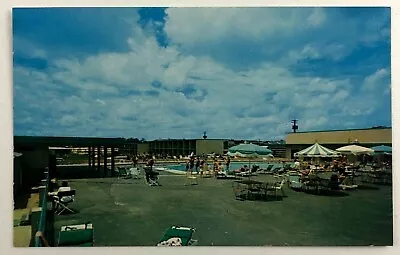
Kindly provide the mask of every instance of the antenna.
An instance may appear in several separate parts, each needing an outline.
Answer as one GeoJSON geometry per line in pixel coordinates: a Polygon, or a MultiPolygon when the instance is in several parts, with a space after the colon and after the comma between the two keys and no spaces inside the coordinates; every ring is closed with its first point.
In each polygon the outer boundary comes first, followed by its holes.
{"type": "Polygon", "coordinates": [[[297,133],[296,132],[298,129],[298,125],[297,124],[298,120],[297,119],[293,119],[292,121],[291,119],[291,123],[294,125],[292,125],[293,133],[297,133]]]}
{"type": "Polygon", "coordinates": [[[207,139],[207,135],[205,130],[203,133],[203,139],[207,139]]]}

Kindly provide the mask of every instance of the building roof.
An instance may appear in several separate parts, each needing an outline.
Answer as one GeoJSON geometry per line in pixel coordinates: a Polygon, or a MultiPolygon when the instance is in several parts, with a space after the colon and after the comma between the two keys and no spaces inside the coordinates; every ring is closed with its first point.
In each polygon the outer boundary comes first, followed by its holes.
{"type": "Polygon", "coordinates": [[[391,129],[391,127],[386,127],[381,126],[377,127],[367,128],[354,129],[350,129],[332,130],[319,130],[309,131],[295,132],[297,133],[291,132],[286,133],[288,134],[294,134],[309,133],[326,132],[335,132],[352,131],[370,130],[388,129],[391,129]]]}
{"type": "Polygon", "coordinates": [[[52,147],[75,146],[108,146],[119,146],[127,143],[127,140],[123,138],[108,138],[86,137],[62,137],[40,136],[14,136],[14,146],[43,146],[52,147]]]}

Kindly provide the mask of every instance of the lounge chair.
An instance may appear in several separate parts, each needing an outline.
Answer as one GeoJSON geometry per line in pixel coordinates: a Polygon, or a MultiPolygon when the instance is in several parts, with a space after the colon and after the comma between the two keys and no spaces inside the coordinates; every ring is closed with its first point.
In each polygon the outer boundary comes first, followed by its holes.
{"type": "Polygon", "coordinates": [[[239,179],[241,178],[237,176],[232,172],[219,172],[221,173],[217,173],[216,176],[217,179],[239,179]]]}
{"type": "Polygon", "coordinates": [[[69,247],[73,246],[78,247],[82,247],[80,246],[87,247],[94,246],[94,236],[93,225],[90,223],[85,223],[85,224],[65,226],[61,227],[61,231],[59,232],[58,245],[56,246],[63,247],[69,247]]]}
{"type": "Polygon", "coordinates": [[[285,172],[286,170],[283,169],[283,167],[275,167],[277,168],[273,168],[272,171],[274,174],[281,174],[285,172]]]}
{"type": "Polygon", "coordinates": [[[284,166],[283,164],[283,168],[285,171],[289,171],[292,170],[291,164],[285,164],[284,166]]]}
{"type": "Polygon", "coordinates": [[[258,175],[257,173],[257,169],[253,168],[250,170],[248,170],[244,172],[240,172],[235,175],[238,175],[242,177],[256,176],[258,175]]]}
{"type": "Polygon", "coordinates": [[[271,174],[273,173],[272,168],[273,170],[274,165],[268,165],[266,169],[259,169],[257,172],[257,173],[262,174],[271,174]]]}
{"type": "Polygon", "coordinates": [[[127,179],[132,178],[132,177],[129,171],[126,170],[128,169],[121,167],[116,168],[118,169],[118,178],[120,178],[127,179]]]}
{"type": "Polygon", "coordinates": [[[159,243],[158,242],[157,246],[191,246],[197,244],[197,240],[193,240],[192,237],[195,231],[195,229],[193,228],[187,227],[171,226],[166,232],[163,236],[159,243]]]}

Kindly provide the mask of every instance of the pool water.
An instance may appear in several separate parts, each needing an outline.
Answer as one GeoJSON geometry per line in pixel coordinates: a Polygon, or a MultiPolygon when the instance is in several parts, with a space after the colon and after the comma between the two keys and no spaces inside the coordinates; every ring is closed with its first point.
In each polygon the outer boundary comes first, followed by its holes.
{"type": "MultiPolygon", "coordinates": [[[[263,169],[266,169],[268,165],[272,165],[274,166],[273,169],[277,167],[283,167],[283,164],[281,163],[276,163],[258,162],[251,162],[250,166],[256,165],[263,169]]],[[[230,165],[230,170],[235,170],[245,165],[249,166],[249,162],[231,162],[230,165]]],[[[177,164],[173,165],[168,165],[167,168],[173,170],[185,171],[186,164],[177,164]]],[[[210,169],[211,166],[212,167],[213,164],[209,162],[208,164],[210,169]]],[[[223,163],[224,168],[225,167],[225,163],[223,163]]]]}

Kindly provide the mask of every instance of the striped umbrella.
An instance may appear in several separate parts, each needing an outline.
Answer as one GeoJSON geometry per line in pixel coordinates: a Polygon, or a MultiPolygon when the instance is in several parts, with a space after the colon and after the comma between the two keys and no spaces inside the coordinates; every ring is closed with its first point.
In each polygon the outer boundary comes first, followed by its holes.
{"type": "Polygon", "coordinates": [[[301,156],[306,157],[337,157],[340,155],[339,153],[335,151],[322,146],[320,144],[316,143],[315,144],[307,148],[295,153],[294,156],[297,157],[301,156]]]}

